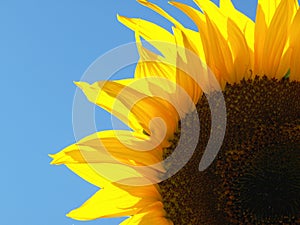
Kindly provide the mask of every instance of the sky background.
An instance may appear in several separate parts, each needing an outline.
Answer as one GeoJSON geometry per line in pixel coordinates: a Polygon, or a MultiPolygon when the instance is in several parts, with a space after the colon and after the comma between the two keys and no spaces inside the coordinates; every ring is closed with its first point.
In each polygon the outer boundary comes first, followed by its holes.
{"type": "MultiPolygon", "coordinates": [[[[0,0],[0,67],[1,85],[0,92],[1,108],[0,112],[1,154],[0,173],[1,177],[0,194],[0,225],[93,225],[118,224],[123,219],[105,219],[88,222],[80,222],[68,218],[64,215],[72,209],[77,207],[95,193],[98,189],[75,175],[63,166],[49,166],[50,159],[47,154],[57,152],[75,141],[72,124],[72,105],[76,88],[73,82],[80,80],[85,71],[93,61],[110,50],[120,45],[134,41],[134,36],[132,32],[117,21],[116,14],[132,17],[141,17],[155,22],[170,30],[171,24],[150,10],[141,6],[134,0],[116,0],[112,1],[92,0],[0,0]]],[[[236,0],[234,2],[238,8],[254,19],[256,0],[236,0]]],[[[159,0],[159,4],[191,29],[195,27],[191,21],[181,13],[169,6],[165,0],[159,0]]],[[[99,130],[110,128],[110,116],[99,109],[96,113],[96,122],[99,130]]],[[[133,76],[133,67],[119,72],[114,78],[129,77],[133,76]]],[[[193,5],[192,1],[181,1],[193,5]]],[[[98,77],[101,79],[101,70],[98,77]]]]}

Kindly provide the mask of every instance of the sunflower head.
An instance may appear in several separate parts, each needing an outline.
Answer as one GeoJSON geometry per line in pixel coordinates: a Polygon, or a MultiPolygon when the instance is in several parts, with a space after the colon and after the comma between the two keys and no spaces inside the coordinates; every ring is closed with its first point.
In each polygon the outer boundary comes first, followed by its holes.
{"type": "Polygon", "coordinates": [[[220,0],[220,8],[208,0],[194,0],[199,9],[177,2],[169,3],[188,15],[197,26],[197,31],[187,28],[157,5],[145,0],[138,0],[139,3],[155,11],[174,24],[172,33],[154,23],[138,18],[117,17],[120,21],[135,32],[136,43],[140,58],[135,70],[134,78],[115,81],[101,81],[90,84],[82,82],[76,83],[83,91],[90,101],[112,113],[130,127],[131,131],[102,131],[85,138],[54,155],[52,164],[64,164],[84,179],[101,188],[96,194],[80,207],[67,214],[72,218],[84,220],[118,216],[130,216],[121,225],[141,225],[156,224],[171,225],[208,224],[300,224],[300,62],[300,12],[298,2],[294,0],[258,1],[255,22],[234,8],[230,0],[220,0]],[[142,38],[152,44],[161,54],[155,53],[143,46],[142,38]]]}

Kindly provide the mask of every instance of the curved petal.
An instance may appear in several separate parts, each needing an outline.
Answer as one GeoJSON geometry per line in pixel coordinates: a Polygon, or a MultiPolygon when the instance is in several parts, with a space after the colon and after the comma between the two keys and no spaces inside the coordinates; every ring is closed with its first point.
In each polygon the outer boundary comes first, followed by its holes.
{"type": "Polygon", "coordinates": [[[219,31],[224,38],[225,39],[227,39],[228,35],[227,28],[227,19],[223,12],[223,11],[219,10],[221,9],[215,5],[212,1],[208,0],[195,0],[195,2],[203,12],[204,12],[206,16],[210,18],[214,18],[213,20],[215,25],[217,26],[219,31]]]}
{"type": "Polygon", "coordinates": [[[278,74],[278,71],[284,71],[283,66],[279,67],[280,61],[284,54],[284,49],[286,49],[286,45],[288,30],[289,25],[290,27],[291,20],[295,12],[296,5],[294,0],[259,0],[257,10],[256,16],[255,33],[254,56],[254,73],[261,75],[267,75],[271,77],[275,77],[282,78],[285,74],[278,74]]]}
{"type": "Polygon", "coordinates": [[[300,31],[299,27],[300,21],[300,9],[298,9],[298,10],[291,26],[290,42],[291,52],[290,74],[290,79],[300,81],[300,65],[299,61],[300,57],[300,31]]]}
{"type": "MultiPolygon", "coordinates": [[[[134,76],[137,78],[142,78],[154,76],[162,77],[176,83],[176,57],[170,60],[162,57],[154,53],[142,46],[142,44],[140,38],[139,31],[135,31],[136,37],[136,41],[137,47],[140,57],[139,62],[138,62],[136,67],[134,76]]],[[[168,87],[170,86],[166,87],[168,92],[174,91],[168,87]]]]}
{"type": "Polygon", "coordinates": [[[237,25],[230,18],[227,25],[228,27],[228,41],[230,45],[233,57],[234,66],[233,64],[234,71],[231,77],[231,82],[238,82],[244,78],[249,78],[249,71],[251,68],[251,58],[250,51],[251,51],[248,47],[245,37],[237,25]]]}
{"type": "MultiPolygon", "coordinates": [[[[174,107],[165,100],[158,97],[151,97],[140,92],[135,89],[117,82],[109,81],[104,81],[102,82],[96,82],[92,85],[82,82],[76,83],[83,91],[90,101],[114,114],[136,131],[145,131],[153,137],[156,137],[160,140],[167,140],[172,137],[178,126],[178,115],[174,107]]],[[[141,89],[143,88],[148,89],[146,82],[141,82],[140,85],[142,85],[141,89]]]]}
{"type": "Polygon", "coordinates": [[[265,41],[265,37],[267,30],[267,25],[265,21],[265,15],[260,4],[257,6],[256,19],[254,37],[255,42],[254,43],[254,74],[257,75],[262,74],[262,61],[264,45],[265,41]]]}
{"type": "Polygon", "coordinates": [[[278,69],[283,53],[287,41],[288,33],[288,29],[291,23],[293,15],[293,1],[287,0],[289,1],[283,0],[279,5],[276,10],[272,19],[270,22],[265,38],[265,42],[263,51],[262,62],[262,66],[263,66],[262,70],[264,74],[274,77],[278,78],[282,78],[285,74],[278,74],[278,69]]]}
{"type": "MultiPolygon", "coordinates": [[[[198,84],[201,82],[200,77],[203,68],[201,68],[203,65],[199,57],[195,53],[192,48],[190,42],[185,34],[181,30],[174,28],[174,32],[177,38],[176,39],[178,47],[177,66],[176,76],[176,80],[177,84],[185,90],[188,94],[194,103],[195,105],[198,101],[202,94],[202,92],[198,84]]],[[[183,104],[185,100],[182,100],[183,104]]]]}
{"type": "Polygon", "coordinates": [[[194,31],[190,31],[187,29],[178,28],[185,34],[185,36],[190,38],[191,43],[193,51],[199,54],[200,59],[206,61],[207,60],[205,56],[206,54],[205,49],[203,49],[207,46],[204,46],[203,40],[201,41],[202,35],[207,34],[206,27],[205,16],[199,11],[189,6],[179,2],[175,2],[173,1],[169,3],[182,11],[188,16],[190,17],[193,22],[197,25],[199,32],[194,31]]]}
{"type": "Polygon", "coordinates": [[[151,9],[159,14],[168,20],[172,23],[177,27],[179,28],[183,28],[182,24],[175,19],[166,12],[161,8],[158,6],[146,0],[137,0],[139,3],[151,9]]]}
{"type": "MultiPolygon", "coordinates": [[[[270,27],[269,26],[274,16],[276,10],[280,3],[280,2],[287,1],[285,0],[258,0],[258,6],[260,6],[261,11],[258,13],[262,13],[264,18],[264,21],[266,25],[266,27],[270,27]]],[[[290,0],[286,0],[288,1],[290,1],[290,0]]]]}
{"type": "MultiPolygon", "coordinates": [[[[54,159],[50,164],[60,164],[99,163],[115,163],[126,164],[132,166],[150,166],[162,161],[162,147],[154,145],[149,137],[143,134],[139,134],[128,131],[103,131],[91,135],[74,144],[67,147],[58,153],[50,156],[54,159]]],[[[155,169],[159,169],[163,172],[163,168],[158,168],[156,165],[155,169]]]]}
{"type": "MultiPolygon", "coordinates": [[[[206,64],[211,70],[216,77],[222,87],[224,87],[225,83],[223,77],[223,76],[217,68],[216,65],[214,51],[212,54],[210,39],[205,16],[199,11],[187,5],[177,2],[171,2],[171,4],[181,10],[188,16],[192,19],[197,26],[199,31],[200,41],[200,49],[201,54],[200,55],[200,59],[204,61],[206,64]]],[[[207,91],[211,88],[204,88],[206,89],[202,91],[209,92],[207,91]]]]}
{"type": "Polygon", "coordinates": [[[74,82],[84,93],[90,102],[96,104],[110,113],[111,113],[117,117],[126,124],[134,130],[137,131],[141,131],[144,129],[143,128],[134,117],[133,118],[129,111],[128,113],[128,108],[122,104],[117,104],[118,100],[111,96],[104,91],[101,91],[101,87],[99,86],[97,82],[91,85],[85,82],[74,82]],[[128,115],[131,116],[131,117],[129,121],[128,115]]]}
{"type": "Polygon", "coordinates": [[[175,57],[175,43],[173,35],[163,28],[155,24],[148,21],[137,18],[128,18],[120,16],[118,16],[118,20],[126,26],[136,32],[147,41],[149,41],[151,45],[153,45],[157,50],[161,52],[164,57],[167,58],[171,59],[175,57]]]}
{"type": "Polygon", "coordinates": [[[215,66],[219,72],[220,73],[222,73],[222,75],[226,81],[231,83],[232,81],[231,75],[233,72],[233,62],[231,52],[227,43],[227,42],[224,37],[221,33],[218,28],[208,16],[206,16],[208,35],[210,43],[211,54],[213,54],[213,57],[215,66]]]}
{"type": "Polygon", "coordinates": [[[102,189],[97,192],[88,200],[84,204],[78,208],[71,211],[67,216],[77,220],[91,220],[100,218],[113,217],[118,217],[130,215],[135,214],[139,211],[147,206],[156,202],[160,202],[161,198],[159,194],[154,185],[139,187],[128,187],[124,186],[120,188],[111,184],[111,185],[102,189]]]}
{"type": "Polygon", "coordinates": [[[122,222],[120,225],[152,225],[156,224],[163,225],[173,225],[172,221],[166,218],[166,214],[163,208],[163,204],[161,202],[157,202],[153,204],[152,204],[140,211],[136,214],[122,222]]]}
{"type": "Polygon", "coordinates": [[[237,25],[244,35],[249,48],[250,48],[253,53],[254,49],[254,35],[255,24],[252,20],[242,13],[235,9],[234,5],[232,4],[231,0],[220,0],[220,10],[237,25]]]}

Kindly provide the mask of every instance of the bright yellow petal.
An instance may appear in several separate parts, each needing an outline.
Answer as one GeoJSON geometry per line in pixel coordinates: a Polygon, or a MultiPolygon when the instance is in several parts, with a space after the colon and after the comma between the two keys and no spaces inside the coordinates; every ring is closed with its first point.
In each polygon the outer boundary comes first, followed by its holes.
{"type": "MultiPolygon", "coordinates": [[[[186,51],[184,51],[179,56],[186,55],[190,56],[187,61],[186,56],[178,59],[189,63],[186,66],[185,71],[187,71],[191,74],[196,74],[197,72],[201,74],[199,82],[201,83],[201,90],[207,93],[216,89],[214,79],[212,81],[210,77],[214,76],[221,86],[224,87],[225,83],[220,71],[216,67],[215,56],[212,52],[211,47],[210,48],[211,43],[207,27],[206,19],[204,15],[199,11],[187,5],[177,2],[170,2],[171,5],[173,5],[182,11],[188,16],[192,19],[197,26],[199,31],[197,35],[190,36],[191,32],[186,32],[183,28],[173,29],[175,38],[176,36],[177,43],[181,41],[184,44],[178,44],[183,46],[187,49],[197,54],[200,61],[195,62],[196,57],[193,57],[190,53],[186,54],[186,51]],[[196,45],[199,48],[195,48],[196,45]],[[191,72],[190,70],[194,71],[196,72],[191,72]]],[[[199,91],[197,88],[193,88],[190,92],[196,91],[196,94],[191,93],[190,95],[195,97],[199,95],[199,91]]],[[[181,76],[182,80],[187,80],[184,82],[180,82],[186,84],[186,88],[190,83],[187,79],[183,79],[185,76],[181,76]]],[[[198,75],[193,77],[199,77],[198,75]]]]}
{"type": "Polygon", "coordinates": [[[278,74],[279,70],[281,72],[285,70],[282,66],[279,65],[281,59],[287,49],[286,45],[288,30],[291,20],[295,12],[297,5],[294,0],[259,0],[257,9],[256,18],[255,30],[254,63],[254,74],[259,75],[267,75],[271,77],[276,77],[281,78],[285,74],[278,74]]]}
{"type": "Polygon", "coordinates": [[[164,17],[172,23],[177,27],[179,28],[183,28],[183,26],[175,19],[166,12],[163,9],[156,5],[146,0],[137,0],[139,3],[151,9],[159,14],[164,17]]]}
{"type": "MultiPolygon", "coordinates": [[[[176,26],[177,30],[180,30],[184,35],[186,40],[189,41],[190,48],[188,49],[198,54],[201,60],[209,64],[208,60],[209,60],[207,56],[207,47],[202,39],[207,36],[206,24],[205,17],[201,12],[185,4],[178,2],[173,2],[173,1],[169,3],[182,11],[189,17],[193,20],[193,22],[197,25],[199,32],[193,31],[182,27],[178,28],[176,26]]],[[[181,38],[182,34],[178,32],[175,32],[174,35],[177,40],[181,38]]]]}
{"type": "MultiPolygon", "coordinates": [[[[155,11],[164,17],[168,20],[175,25],[176,28],[181,30],[187,36],[191,42],[192,43],[190,43],[193,48],[193,50],[199,54],[202,60],[204,60],[204,52],[202,46],[201,47],[200,35],[196,32],[187,28],[186,28],[182,25],[175,19],[167,13],[162,9],[156,5],[145,0],[138,0],[138,2],[147,7],[155,11]]],[[[170,4],[175,5],[177,4],[174,2],[170,2],[170,4]]],[[[174,35],[175,39],[176,37],[176,32],[174,35]]]]}
{"type": "MultiPolygon", "coordinates": [[[[78,82],[77,84],[83,91],[91,102],[104,108],[120,118],[124,122],[134,129],[136,131],[140,131],[139,126],[145,131],[153,137],[156,137],[160,139],[168,139],[173,136],[174,132],[177,130],[178,120],[178,115],[174,107],[165,100],[158,97],[150,97],[130,87],[121,84],[121,83],[110,81],[104,81],[102,82],[97,82],[91,85],[83,82],[78,82]],[[154,118],[161,118],[159,120],[154,118]]],[[[141,88],[148,89],[146,82],[140,82],[141,88]]]]}
{"type": "Polygon", "coordinates": [[[201,34],[207,30],[203,28],[207,27],[206,26],[205,16],[199,11],[189,6],[179,2],[173,2],[173,1],[169,3],[182,11],[193,20],[193,21],[197,26],[199,30],[199,32],[194,31],[190,31],[187,29],[177,28],[180,30],[185,34],[185,36],[189,38],[192,48],[189,50],[192,50],[198,54],[201,60],[206,61],[205,54],[205,50],[203,44],[201,40],[201,34]]]}
{"type": "MultiPolygon", "coordinates": [[[[123,163],[132,166],[150,166],[162,161],[162,150],[160,146],[155,145],[148,136],[127,131],[102,131],[86,137],[75,144],[69,146],[58,153],[51,156],[54,160],[50,164],[96,163],[123,163]]],[[[163,170],[161,167],[156,166],[155,169],[163,170]]]]}
{"type": "Polygon", "coordinates": [[[231,52],[228,45],[226,40],[224,38],[219,30],[213,22],[208,16],[206,16],[208,35],[210,43],[210,48],[212,56],[213,54],[214,64],[216,68],[222,75],[226,81],[230,83],[234,82],[234,80],[231,76],[233,73],[233,62],[231,52]]]}
{"type": "Polygon", "coordinates": [[[93,165],[85,164],[66,164],[67,167],[73,172],[83,179],[92,184],[98,187],[102,188],[109,185],[111,182],[106,178],[100,175],[92,166],[93,165]]]}
{"type": "MultiPolygon", "coordinates": [[[[258,0],[258,5],[260,6],[261,10],[261,12],[259,12],[264,14],[264,22],[268,28],[274,16],[276,10],[280,3],[281,2],[286,0],[258,0]]],[[[287,0],[289,1],[291,1],[292,0],[287,0]]]]}
{"type": "MultiPolygon", "coordinates": [[[[176,57],[170,60],[173,60],[173,62],[154,53],[142,46],[141,40],[138,32],[135,32],[136,36],[136,41],[138,50],[140,57],[140,59],[136,67],[134,76],[137,78],[144,78],[154,76],[165,78],[173,82],[176,82],[176,76],[175,78],[176,68],[176,57]]],[[[166,91],[171,92],[173,91],[170,87],[166,87],[166,91]]]]}
{"type": "Polygon", "coordinates": [[[226,16],[224,14],[214,3],[209,0],[195,0],[195,2],[199,7],[205,13],[207,17],[212,18],[214,23],[218,28],[219,32],[220,32],[224,39],[227,39],[228,32],[227,31],[227,23],[226,25],[227,20],[226,16]]]}
{"type": "Polygon", "coordinates": [[[129,18],[121,16],[118,16],[118,20],[123,24],[134,31],[139,30],[140,35],[146,40],[159,40],[163,42],[167,42],[174,43],[174,38],[171,33],[170,33],[165,29],[151,22],[138,18],[129,18]]]}
{"type": "Polygon", "coordinates": [[[76,162],[72,157],[68,157],[62,158],[63,162],[59,162],[61,153],[60,152],[58,156],[54,155],[50,155],[48,156],[53,157],[54,161],[52,164],[58,164],[63,163],[72,171],[80,177],[90,183],[96,186],[101,188],[109,186],[113,182],[117,182],[120,184],[129,184],[137,186],[148,184],[152,181],[154,183],[159,180],[158,177],[158,173],[150,167],[147,167],[147,170],[142,170],[139,172],[133,168],[122,164],[110,163],[80,163],[76,162]]]}
{"type": "Polygon", "coordinates": [[[131,217],[122,222],[120,225],[155,225],[153,224],[162,225],[173,225],[173,222],[165,217],[167,215],[166,214],[163,208],[163,204],[161,202],[157,202],[151,205],[150,205],[131,217]]]}
{"type": "Polygon", "coordinates": [[[186,36],[190,46],[190,50],[191,50],[197,54],[201,60],[205,62],[205,55],[201,40],[201,38],[199,32],[194,31],[189,29],[181,29],[182,33],[186,36]]]}
{"type": "Polygon", "coordinates": [[[298,9],[296,16],[295,16],[291,27],[290,42],[291,53],[290,72],[290,79],[300,81],[300,65],[299,61],[300,57],[300,31],[299,27],[300,21],[300,9],[298,9]]]}
{"type": "MultiPolygon", "coordinates": [[[[200,58],[211,70],[222,87],[224,87],[225,83],[225,82],[219,70],[216,68],[215,63],[214,55],[212,52],[210,45],[211,44],[209,40],[210,40],[207,28],[207,25],[205,16],[199,11],[187,5],[181,3],[175,2],[171,2],[171,4],[181,10],[194,21],[198,28],[199,32],[200,40],[199,45],[202,53],[200,54],[200,58]]],[[[203,91],[208,92],[209,89],[210,91],[210,87],[207,87],[203,89],[203,91]]],[[[204,83],[210,83],[206,81],[205,82],[201,81],[204,83]]],[[[184,31],[183,33],[184,33],[186,37],[187,35],[184,31]]],[[[206,80],[209,80],[209,76],[208,79],[206,80]]]]}
{"type": "Polygon", "coordinates": [[[139,187],[134,187],[127,188],[124,186],[120,188],[113,185],[110,185],[99,191],[95,194],[81,206],[67,214],[68,217],[79,220],[91,220],[100,218],[113,217],[118,217],[136,214],[137,212],[150,204],[152,204],[161,200],[159,193],[154,189],[156,189],[154,185],[139,187]]]}
{"type": "Polygon", "coordinates": [[[254,34],[255,24],[252,20],[242,13],[235,9],[234,5],[232,4],[231,0],[220,0],[220,10],[229,18],[236,23],[236,24],[243,33],[247,42],[249,48],[253,51],[254,49],[254,34]]]}
{"type": "MultiPolygon", "coordinates": [[[[188,94],[194,103],[195,105],[198,101],[202,94],[202,92],[198,84],[198,83],[202,82],[201,77],[203,69],[202,67],[202,63],[199,57],[193,50],[189,40],[188,40],[186,35],[180,30],[174,27],[174,34],[176,34],[176,40],[179,47],[178,50],[177,63],[176,80],[177,84],[185,90],[188,94]]],[[[184,104],[185,100],[181,100],[182,104],[184,104]]]]}
{"type": "Polygon", "coordinates": [[[88,83],[84,82],[75,82],[75,83],[84,93],[90,102],[96,104],[114,115],[134,130],[137,131],[142,131],[143,129],[141,125],[139,123],[132,115],[129,122],[128,113],[130,117],[130,112],[128,112],[128,108],[122,104],[118,104],[118,101],[112,96],[111,96],[104,91],[101,91],[101,87],[96,83],[92,84],[94,85],[89,85],[88,83]]]}
{"type": "Polygon", "coordinates": [[[256,15],[255,32],[254,52],[254,74],[257,75],[264,75],[263,72],[262,68],[263,54],[264,45],[265,41],[265,37],[267,30],[267,26],[265,20],[265,15],[260,4],[259,6],[258,4],[257,9],[256,15]]]}
{"type": "Polygon", "coordinates": [[[175,43],[173,35],[163,28],[155,24],[148,21],[137,18],[128,18],[120,16],[118,16],[118,20],[126,26],[134,31],[139,35],[142,37],[152,45],[158,50],[160,51],[165,58],[167,58],[171,59],[175,57],[175,43]]]}
{"type": "Polygon", "coordinates": [[[279,77],[281,78],[284,76],[281,76],[287,74],[291,67],[290,63],[291,65],[292,48],[290,47],[288,47],[283,54],[282,58],[281,58],[277,73],[278,74],[282,75],[279,77]]]}
{"type": "Polygon", "coordinates": [[[163,100],[157,97],[150,97],[144,94],[133,89],[127,87],[125,88],[114,82],[107,83],[106,82],[102,89],[104,91],[110,95],[116,98],[128,108],[147,133],[151,134],[151,132],[160,131],[163,129],[163,124],[160,123],[160,121],[152,121],[152,119],[157,118],[162,118],[165,123],[165,127],[169,130],[168,134],[174,133],[177,127],[178,117],[176,112],[171,105],[170,105],[163,100]],[[151,122],[152,122],[153,129],[150,130],[151,122]],[[119,94],[119,90],[123,89],[121,94],[119,94]]]}
{"type": "Polygon", "coordinates": [[[262,67],[263,65],[262,71],[265,75],[278,78],[282,78],[287,71],[283,74],[277,74],[278,69],[283,53],[284,48],[286,44],[288,32],[288,29],[290,25],[293,14],[293,1],[289,0],[282,0],[274,14],[274,16],[271,21],[265,37],[265,42],[263,51],[262,62],[262,67]]]}
{"type": "Polygon", "coordinates": [[[234,65],[233,64],[234,71],[232,75],[232,80],[230,81],[237,82],[244,78],[248,79],[250,75],[249,72],[251,68],[251,53],[250,55],[251,50],[248,47],[245,37],[237,25],[230,18],[228,21],[228,41],[230,45],[233,57],[234,65]]]}

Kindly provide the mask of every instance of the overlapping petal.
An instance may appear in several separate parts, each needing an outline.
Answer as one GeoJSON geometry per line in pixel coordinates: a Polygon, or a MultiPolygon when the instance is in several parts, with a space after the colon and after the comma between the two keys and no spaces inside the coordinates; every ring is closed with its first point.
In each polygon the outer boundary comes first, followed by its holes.
{"type": "Polygon", "coordinates": [[[279,74],[277,73],[280,63],[287,41],[288,35],[288,31],[293,15],[293,1],[282,0],[277,6],[276,1],[263,1],[264,3],[260,2],[260,5],[258,6],[257,23],[255,33],[255,42],[256,46],[255,51],[255,68],[254,70],[257,74],[280,78],[283,77],[288,70],[288,65],[286,65],[285,72],[284,74],[279,74]],[[264,5],[268,3],[268,6],[264,5]]]}
{"type": "Polygon", "coordinates": [[[165,225],[173,225],[172,221],[166,218],[166,214],[164,209],[163,208],[163,204],[160,202],[156,202],[146,207],[142,210],[135,214],[131,217],[122,222],[120,225],[150,225],[154,224],[165,225]]]}
{"type": "MultiPolygon", "coordinates": [[[[50,164],[81,164],[86,163],[90,164],[103,163],[118,163],[133,166],[147,166],[151,167],[152,165],[160,163],[162,160],[162,147],[153,143],[150,137],[146,135],[132,132],[130,131],[114,131],[110,130],[108,131],[101,131],[86,137],[74,144],[67,147],[58,153],[50,156],[54,159],[50,164]]],[[[155,169],[162,170],[164,168],[156,166],[155,169]]]]}
{"type": "Polygon", "coordinates": [[[293,22],[291,26],[290,39],[291,56],[290,63],[290,76],[291,80],[295,80],[299,81],[300,79],[300,65],[299,61],[300,57],[300,31],[299,27],[300,21],[300,10],[299,8],[293,20],[293,22]]]}
{"type": "Polygon", "coordinates": [[[160,203],[161,199],[160,195],[157,189],[154,185],[145,186],[141,187],[134,187],[126,186],[118,187],[112,184],[97,192],[80,207],[71,211],[67,216],[78,220],[92,220],[100,218],[114,217],[118,217],[130,215],[138,213],[141,210],[147,207],[148,205],[156,203],[160,203]]]}
{"type": "MultiPolygon", "coordinates": [[[[114,81],[105,81],[101,82],[96,82],[91,85],[83,82],[75,83],[80,87],[91,102],[107,110],[111,113],[115,115],[126,124],[127,124],[136,131],[140,131],[142,130],[154,137],[156,137],[161,140],[164,139],[169,139],[173,135],[177,128],[178,124],[178,115],[174,107],[165,100],[158,97],[151,97],[135,89],[114,81]],[[162,120],[157,120],[156,118],[160,118],[162,120]]],[[[146,89],[149,87],[140,87],[146,89]]]]}

